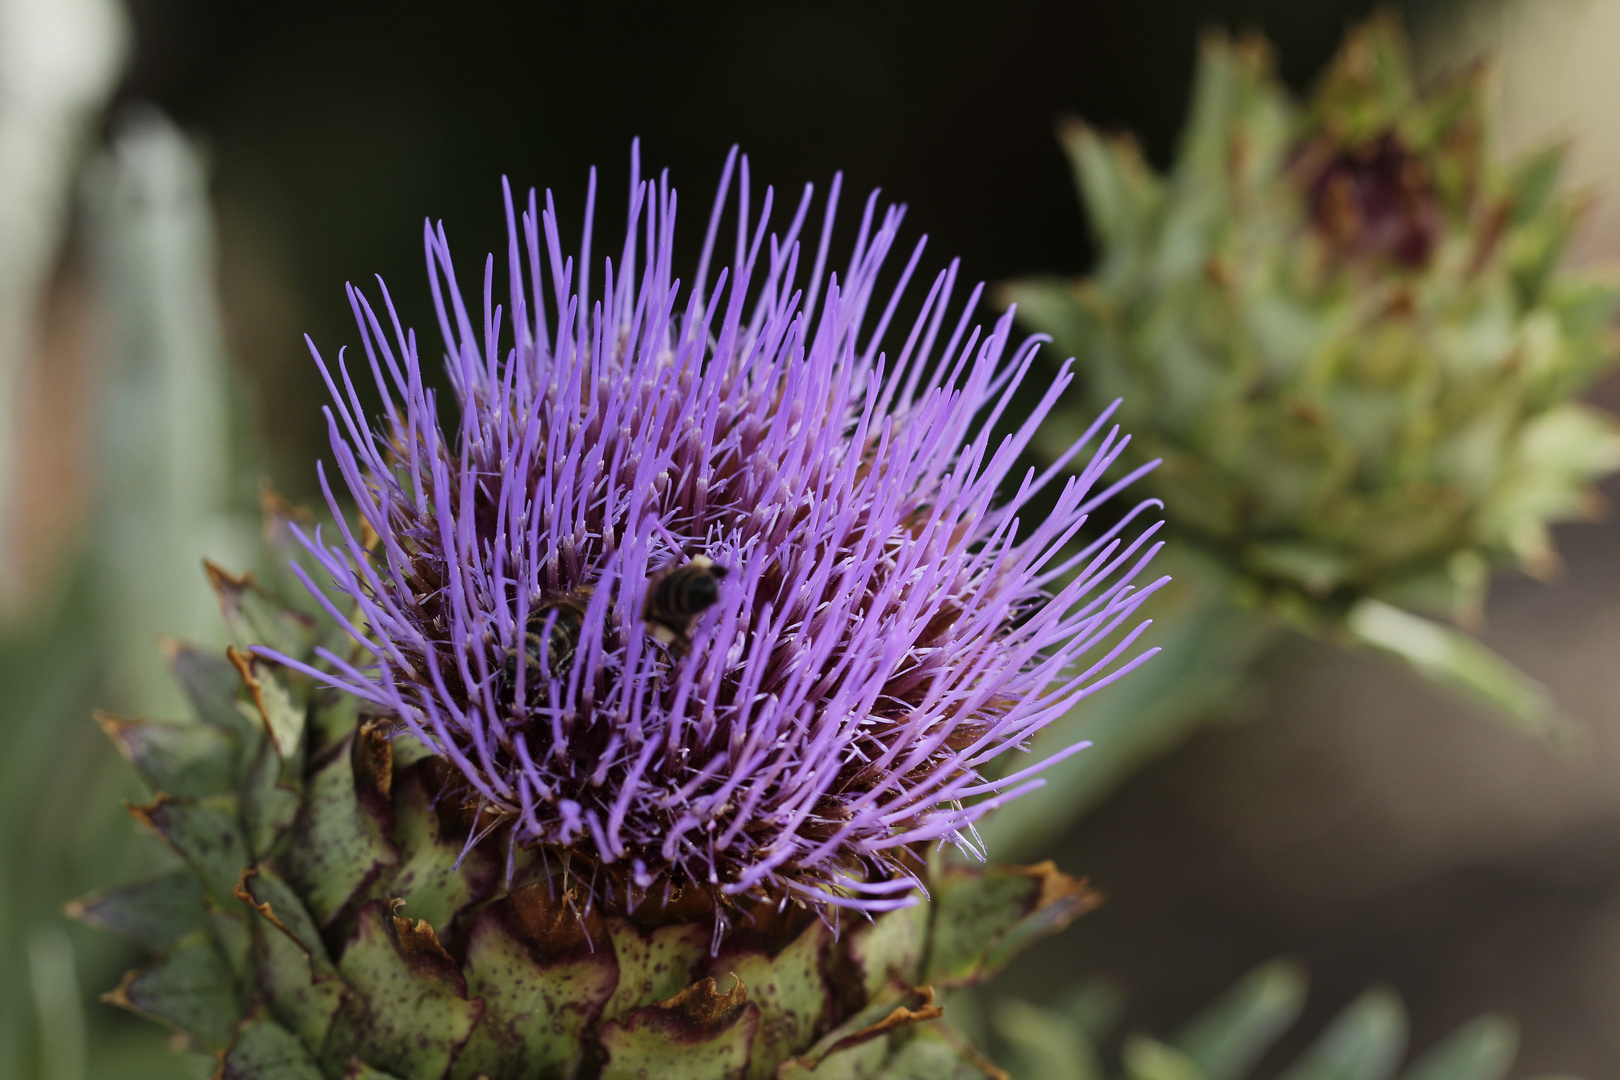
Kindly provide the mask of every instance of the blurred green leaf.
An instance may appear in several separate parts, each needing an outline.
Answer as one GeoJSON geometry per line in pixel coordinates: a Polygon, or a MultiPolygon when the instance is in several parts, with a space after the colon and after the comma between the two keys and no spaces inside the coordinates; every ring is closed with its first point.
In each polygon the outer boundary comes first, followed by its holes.
{"type": "Polygon", "coordinates": [[[195,873],[183,866],[156,876],[136,881],[69,904],[66,910],[69,916],[125,937],[155,951],[165,950],[177,939],[192,931],[205,928],[207,913],[204,891],[195,873]]]}
{"type": "Polygon", "coordinates": [[[1117,1023],[1124,1010],[1125,995],[1108,980],[1092,979],[1084,982],[1070,994],[1062,1011],[1074,1024],[1083,1037],[1094,1044],[1100,1042],[1117,1023]]]}
{"type": "MultiPolygon", "coordinates": [[[[196,560],[204,550],[228,558],[236,547],[225,401],[228,385],[213,293],[211,214],[201,158],[178,130],[149,114],[113,127],[113,150],[98,157],[83,190],[82,238],[89,249],[89,290],[103,354],[97,400],[112,411],[96,423],[95,465],[100,478],[90,543],[66,571],[70,584],[51,607],[31,612],[26,626],[0,640],[0,799],[0,963],[34,976],[0,982],[0,1080],[51,1076],[69,1080],[210,1075],[218,1063],[173,1055],[152,1025],[130,1022],[83,997],[85,987],[109,986],[136,958],[128,942],[63,924],[61,906],[72,897],[157,870],[153,848],[129,842],[134,831],[119,798],[141,798],[140,786],[89,719],[93,705],[108,704],[154,721],[110,721],[116,741],[141,765],[151,783],[175,794],[199,794],[239,767],[255,729],[229,699],[212,695],[209,674],[217,665],[175,646],[168,651],[197,695],[205,727],[159,722],[183,715],[185,704],[166,676],[158,631],[216,635],[220,620],[196,560]],[[66,925],[87,1034],[76,1036],[61,1003],[61,967],[35,945],[66,925]]],[[[138,889],[95,897],[78,913],[135,938],[169,944],[205,919],[199,899],[152,905],[138,889]]],[[[146,972],[135,992],[163,1009],[191,992],[171,967],[146,972]]],[[[81,16],[95,8],[114,19],[119,10],[98,0],[22,0],[23,5],[81,16]]],[[[7,173],[0,186],[0,217],[13,212],[7,173]]],[[[14,301],[13,282],[0,274],[0,308],[14,301]]],[[[0,65],[0,83],[17,74],[16,65],[0,65]]],[[[177,947],[176,957],[204,957],[177,947]]]]}
{"type": "Polygon", "coordinates": [[[995,865],[981,869],[945,864],[931,880],[931,949],[924,962],[920,983],[944,989],[973,985],[1001,970],[1011,958],[1033,941],[1062,929],[1073,919],[1095,907],[1100,898],[1081,881],[1059,873],[1050,861],[1030,867],[995,865]]]}
{"type": "Polygon", "coordinates": [[[1401,610],[1378,600],[1366,599],[1354,605],[1344,623],[1353,641],[1396,657],[1424,677],[1464,693],[1485,704],[1518,731],[1567,745],[1580,738],[1580,729],[1556,708],[1545,688],[1476,639],[1444,625],[1401,610]]]}
{"type": "Polygon", "coordinates": [[[1407,1040],[1407,1025],[1404,1010],[1394,994],[1386,990],[1376,989],[1365,992],[1343,1011],[1296,1064],[1282,1074],[1281,1080],[1389,1080],[1398,1066],[1407,1040]]]}
{"type": "Polygon", "coordinates": [[[1417,1059],[1402,1075],[1401,1080],[1503,1080],[1508,1074],[1518,1050],[1518,1026],[1508,1017],[1486,1015],[1469,1022],[1447,1039],[1417,1059]]]}
{"type": "MultiPolygon", "coordinates": [[[[1305,1006],[1305,974],[1293,961],[1276,960],[1256,968],[1188,1022],[1169,1043],[1133,1032],[1119,1044],[1123,1080],[1248,1080],[1294,1024],[1305,1006]]],[[[990,1007],[999,1058],[1007,1063],[1015,1080],[1093,1080],[1100,1075],[1097,1062],[1111,1044],[1110,1032],[1118,1015],[1118,996],[1097,982],[1072,995],[1066,1011],[1013,1000],[998,1001],[990,1007]]],[[[1274,1075],[1281,1080],[1391,1080],[1400,1065],[1408,1038],[1406,1014],[1398,998],[1389,990],[1373,988],[1345,1007],[1296,1060],[1274,1075]]],[[[1401,1072],[1399,1080],[1504,1080],[1517,1050],[1517,1027],[1505,1017],[1486,1015],[1468,1022],[1401,1072]]]]}
{"type": "Polygon", "coordinates": [[[1003,1000],[995,1004],[993,1015],[994,1029],[1010,1050],[1004,1061],[1017,1077],[1037,1077],[1041,1080],[1103,1080],[1095,1051],[1081,1026],[1062,1014],[1017,1000],[1003,1000]]]}
{"type": "Polygon", "coordinates": [[[1195,1062],[1177,1049],[1145,1036],[1133,1035],[1126,1039],[1122,1054],[1127,1080],[1201,1080],[1201,1075],[1195,1062]]]}
{"type": "Polygon", "coordinates": [[[165,1022],[201,1040],[205,1050],[222,1050],[230,1044],[242,1008],[236,981],[223,955],[207,932],[199,932],[182,939],[170,952],[148,967],[129,974],[123,985],[107,996],[110,1001],[165,1022]]]}
{"type": "Polygon", "coordinates": [[[1237,1080],[1248,1072],[1273,1044],[1297,1020],[1306,999],[1306,979],[1302,968],[1289,960],[1274,960],[1252,972],[1180,1031],[1172,1043],[1195,1064],[1203,1080],[1237,1080]]]}
{"type": "MultiPolygon", "coordinates": [[[[995,810],[978,826],[993,859],[1016,860],[1036,857],[1149,758],[1179,743],[1201,724],[1220,719],[1241,706],[1248,667],[1279,631],[1271,619],[1233,602],[1231,577],[1213,562],[1190,551],[1167,548],[1156,561],[1174,580],[1143,604],[1142,615],[1155,621],[1147,639],[1164,650],[1136,673],[1097,692],[1054,723],[1035,740],[1031,756],[1044,758],[1084,739],[1093,744],[1044,771],[1045,785],[995,810]]],[[[1028,763],[1009,754],[1005,767],[1023,769],[1028,763]]]]}

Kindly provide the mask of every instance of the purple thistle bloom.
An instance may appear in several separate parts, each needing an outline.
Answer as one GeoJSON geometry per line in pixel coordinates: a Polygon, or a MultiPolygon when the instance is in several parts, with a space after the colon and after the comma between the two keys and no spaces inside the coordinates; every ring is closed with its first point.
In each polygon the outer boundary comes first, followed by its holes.
{"type": "Polygon", "coordinates": [[[767,232],[772,190],[751,218],[748,160],[741,158],[733,262],[706,288],[738,155],[728,157],[693,283],[683,292],[671,266],[676,199],[666,174],[643,183],[633,150],[627,237],[594,296],[590,276],[594,170],[578,260],[564,255],[551,196],[517,216],[507,188],[509,303],[494,302],[494,257],[485,262],[481,327],[464,306],[442,226],[425,229],[430,281],[461,421],[453,439],[439,426],[435,393],[424,385],[414,333],[403,330],[383,287],[386,326],[358,290],[348,290],[383,413],[370,424],[340,352],[337,380],[316,354],[336,409],[326,409],[335,460],[365,529],[349,528],[323,468],[319,476],[343,542],[303,538],[340,602],[303,580],[371,656],[358,667],[324,650],[325,671],[276,656],[382,709],[455,768],[456,794],[519,845],[572,853],[624,899],[694,883],[721,908],[751,899],[878,911],[909,904],[925,842],[947,842],[983,858],[972,824],[986,811],[1040,783],[1031,769],[996,778],[985,767],[1156,650],[1127,655],[1146,623],[1119,632],[1151,590],[1132,587],[1153,553],[1156,525],[1124,538],[1149,501],[1073,551],[1084,518],[1138,475],[1093,491],[1128,441],[1102,417],[1043,474],[1026,473],[1011,501],[996,506],[996,493],[1071,378],[1067,365],[1012,436],[991,436],[1034,360],[1039,338],[1009,350],[1011,311],[986,335],[970,324],[982,287],[948,320],[958,264],[937,274],[894,360],[879,350],[927,240],[919,240],[887,297],[876,286],[905,210],[868,199],[846,272],[825,271],[840,182],[835,177],[807,275],[799,241],[814,195],[808,184],[783,235],[767,232]],[[1017,518],[1033,495],[1060,479],[1061,492],[1038,522],[1017,518]],[[1073,476],[1066,464],[1089,447],[1089,461],[1073,476]]]}

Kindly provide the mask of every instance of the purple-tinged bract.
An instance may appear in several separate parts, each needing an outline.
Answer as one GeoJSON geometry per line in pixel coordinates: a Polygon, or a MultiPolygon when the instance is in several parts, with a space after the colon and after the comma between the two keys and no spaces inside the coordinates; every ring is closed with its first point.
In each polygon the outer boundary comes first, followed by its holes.
{"type": "Polygon", "coordinates": [[[1010,349],[1011,312],[985,334],[970,324],[981,292],[953,309],[956,262],[935,277],[910,328],[880,351],[924,249],[919,240],[891,289],[877,286],[904,212],[868,199],[846,271],[827,268],[839,183],[835,178],[812,255],[799,242],[813,203],[809,185],[781,235],[769,231],[771,189],[751,217],[747,158],[741,159],[732,265],[708,279],[738,160],[728,159],[692,285],[677,281],[671,259],[677,199],[666,178],[642,182],[633,156],[627,236],[592,290],[591,193],[578,260],[565,256],[551,196],[517,216],[508,191],[508,296],[495,300],[493,256],[485,265],[481,322],[465,306],[442,227],[425,231],[432,289],[460,420],[453,435],[442,429],[412,333],[403,331],[384,289],[385,322],[357,291],[350,292],[382,413],[370,424],[341,355],[327,413],[336,463],[364,527],[350,528],[322,471],[342,542],[305,541],[333,582],[323,602],[370,655],[356,666],[328,652],[323,677],[388,714],[453,766],[453,791],[513,844],[558,852],[593,879],[595,893],[633,906],[637,897],[693,884],[725,908],[750,900],[880,910],[911,902],[921,844],[945,841],[978,854],[973,821],[1039,779],[986,772],[992,761],[1149,654],[1129,655],[1142,626],[1124,627],[1148,591],[1132,585],[1150,558],[1152,528],[1125,535],[1148,502],[1079,544],[1084,517],[1132,480],[1100,481],[1127,441],[1100,419],[1046,472],[1024,474],[1010,498],[996,502],[1021,454],[1071,378],[1066,367],[1027,417],[1013,424],[1006,412],[1035,358],[1036,338],[1010,349]],[[1034,522],[1018,518],[1038,491],[1062,481],[1034,522]]]}

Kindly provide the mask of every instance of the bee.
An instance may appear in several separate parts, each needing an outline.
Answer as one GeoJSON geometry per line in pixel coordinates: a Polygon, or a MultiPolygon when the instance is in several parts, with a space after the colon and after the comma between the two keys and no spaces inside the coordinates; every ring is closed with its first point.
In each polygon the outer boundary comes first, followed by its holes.
{"type": "Polygon", "coordinates": [[[696,619],[719,599],[719,581],[725,577],[727,569],[714,563],[707,556],[697,555],[684,564],[655,575],[648,591],[643,613],[654,637],[666,645],[682,650],[689,644],[689,631],[696,619]]]}
{"type": "Polygon", "coordinates": [[[532,698],[545,683],[547,672],[553,678],[564,678],[572,667],[591,589],[584,588],[546,599],[530,613],[519,647],[505,650],[498,696],[504,697],[516,691],[519,662],[524,666],[525,696],[532,698]]]}

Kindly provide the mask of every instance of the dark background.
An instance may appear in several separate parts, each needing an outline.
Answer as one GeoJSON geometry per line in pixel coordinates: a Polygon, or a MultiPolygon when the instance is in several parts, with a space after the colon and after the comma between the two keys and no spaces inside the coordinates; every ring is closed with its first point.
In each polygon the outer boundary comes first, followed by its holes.
{"type": "Polygon", "coordinates": [[[608,4],[362,2],[210,3],[199,0],[133,0],[137,52],[120,100],[155,102],[210,148],[214,159],[226,304],[232,346],[267,434],[275,481],[295,493],[308,492],[319,439],[319,384],[298,337],[308,331],[324,350],[354,341],[342,284],[383,274],[409,322],[428,327],[421,235],[423,217],[443,218],[465,276],[505,240],[498,179],[555,190],[561,221],[578,232],[588,168],[599,167],[599,226],[613,232],[627,181],[630,139],[641,137],[645,169],[667,166],[685,199],[677,266],[691,264],[726,149],[740,143],[759,179],[787,196],[844,170],[846,209],[874,186],[911,207],[907,233],[928,232],[934,266],[961,255],[969,282],[1037,271],[1080,272],[1090,260],[1085,226],[1053,130],[1057,118],[1074,113],[1104,128],[1134,131],[1156,163],[1166,162],[1183,115],[1199,32],[1210,28],[1261,29],[1277,44],[1281,71],[1294,85],[1306,84],[1334,49],[1344,26],[1373,5],[1342,0],[1155,1],[1054,3],[608,4]]]}

